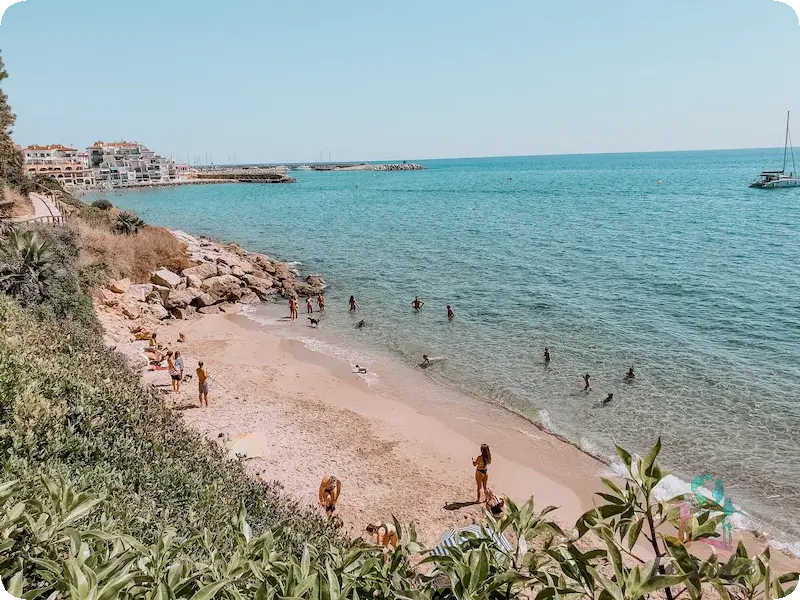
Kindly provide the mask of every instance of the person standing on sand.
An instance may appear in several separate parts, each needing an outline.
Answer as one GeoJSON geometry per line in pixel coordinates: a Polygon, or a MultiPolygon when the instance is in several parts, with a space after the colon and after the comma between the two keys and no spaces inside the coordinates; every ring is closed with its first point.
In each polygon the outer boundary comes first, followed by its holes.
{"type": "Polygon", "coordinates": [[[544,357],[545,363],[549,363],[551,360],[551,356],[549,350],[550,349],[546,347],[544,350],[544,357]]]}
{"type": "Polygon", "coordinates": [[[415,311],[419,311],[424,304],[424,302],[420,300],[418,296],[415,296],[415,299],[411,302],[412,307],[415,311]]]}
{"type": "Polygon", "coordinates": [[[178,392],[179,388],[180,376],[173,357],[173,353],[171,350],[167,352],[167,369],[171,379],[172,387],[173,392],[178,392]]]}
{"type": "Polygon", "coordinates": [[[583,377],[585,384],[584,391],[591,391],[590,382],[590,374],[586,373],[583,377]]]}
{"type": "Polygon", "coordinates": [[[175,367],[178,372],[179,378],[176,383],[173,379],[173,386],[176,392],[180,392],[180,385],[183,379],[184,373],[184,364],[181,355],[180,351],[176,351],[174,355],[174,361],[175,367]]]}
{"type": "Polygon", "coordinates": [[[477,486],[477,498],[476,503],[480,503],[480,492],[482,488],[486,497],[488,498],[488,467],[492,460],[491,453],[488,444],[481,444],[481,454],[472,461],[476,469],[475,477],[477,486]]]}
{"type": "Polygon", "coordinates": [[[196,370],[198,380],[199,392],[199,400],[201,408],[204,404],[208,408],[208,385],[207,380],[208,376],[202,360],[198,362],[198,367],[196,370]]]}
{"type": "Polygon", "coordinates": [[[387,548],[397,548],[398,539],[395,527],[382,522],[378,523],[370,524],[366,525],[366,532],[375,536],[375,544],[387,548]],[[384,533],[382,535],[380,530],[383,529],[384,533]]]}
{"type": "Polygon", "coordinates": [[[318,304],[318,308],[321,313],[325,310],[325,302],[324,295],[320,293],[317,300],[318,304]]]}
{"type": "Polygon", "coordinates": [[[358,304],[355,299],[353,295],[351,295],[349,301],[350,308],[350,312],[354,312],[358,309],[358,304]]]}
{"type": "Polygon", "coordinates": [[[325,509],[326,513],[329,518],[333,518],[336,508],[336,504],[340,495],[342,486],[341,482],[335,475],[326,475],[321,482],[319,489],[319,504],[325,509]]]}
{"type": "Polygon", "coordinates": [[[307,298],[307,314],[313,314],[313,306],[311,298],[307,298]]]}
{"type": "Polygon", "coordinates": [[[450,322],[455,316],[455,314],[450,305],[447,305],[447,317],[450,322]]]}

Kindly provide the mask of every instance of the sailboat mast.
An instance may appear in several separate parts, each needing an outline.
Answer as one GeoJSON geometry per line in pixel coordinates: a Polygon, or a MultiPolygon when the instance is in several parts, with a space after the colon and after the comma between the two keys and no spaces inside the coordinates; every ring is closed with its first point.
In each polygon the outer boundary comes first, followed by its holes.
{"type": "Polygon", "coordinates": [[[787,111],[787,120],[785,138],[784,156],[783,161],[783,167],[782,172],[785,172],[786,162],[786,157],[788,145],[789,129],[789,123],[790,111],[787,111]]]}

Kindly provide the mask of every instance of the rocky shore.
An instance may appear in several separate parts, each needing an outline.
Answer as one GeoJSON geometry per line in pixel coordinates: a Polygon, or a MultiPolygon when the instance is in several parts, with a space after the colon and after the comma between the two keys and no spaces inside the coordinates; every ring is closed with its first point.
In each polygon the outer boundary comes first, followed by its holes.
{"type": "Polygon", "coordinates": [[[168,319],[188,319],[196,315],[237,312],[244,306],[295,296],[310,297],[322,293],[326,286],[324,279],[317,274],[301,278],[292,263],[277,261],[264,254],[249,252],[235,244],[228,244],[190,235],[181,231],[172,231],[173,235],[185,245],[193,266],[176,273],[164,268],[153,271],[149,283],[133,283],[127,279],[110,281],[97,295],[98,305],[107,311],[117,313],[144,326],[168,319]]]}

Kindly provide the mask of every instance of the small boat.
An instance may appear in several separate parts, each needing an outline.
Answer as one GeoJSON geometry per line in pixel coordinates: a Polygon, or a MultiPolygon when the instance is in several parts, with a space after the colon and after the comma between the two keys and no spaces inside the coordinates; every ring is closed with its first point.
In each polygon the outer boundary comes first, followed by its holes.
{"type": "Polygon", "coordinates": [[[797,174],[791,141],[789,125],[789,111],[787,115],[783,167],[781,171],[763,171],[760,179],[751,183],[748,187],[755,188],[768,189],[794,187],[800,187],[800,179],[797,174]],[[792,161],[792,171],[787,174],[786,169],[787,150],[790,152],[792,161]]]}

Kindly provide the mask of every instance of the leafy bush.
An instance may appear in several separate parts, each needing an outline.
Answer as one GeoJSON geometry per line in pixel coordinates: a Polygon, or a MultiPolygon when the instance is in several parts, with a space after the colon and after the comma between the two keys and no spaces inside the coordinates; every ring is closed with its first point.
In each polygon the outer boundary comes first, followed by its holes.
{"type": "Polygon", "coordinates": [[[146,225],[146,223],[133,213],[127,212],[123,212],[118,215],[114,228],[115,232],[120,234],[129,235],[136,233],[146,225]]]}
{"type": "Polygon", "coordinates": [[[98,209],[103,210],[108,210],[112,208],[113,204],[106,199],[102,198],[92,202],[91,206],[98,209]]]}
{"type": "Polygon", "coordinates": [[[33,230],[23,231],[11,228],[5,236],[0,247],[0,291],[16,298],[24,304],[34,304],[40,302],[47,293],[49,283],[59,272],[56,267],[50,243],[33,230]]]}

